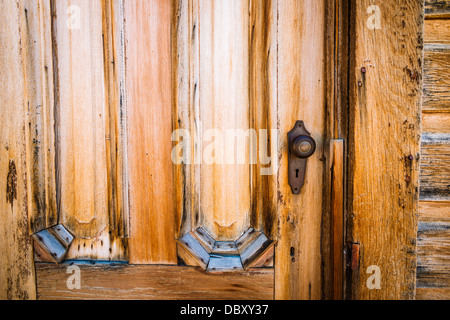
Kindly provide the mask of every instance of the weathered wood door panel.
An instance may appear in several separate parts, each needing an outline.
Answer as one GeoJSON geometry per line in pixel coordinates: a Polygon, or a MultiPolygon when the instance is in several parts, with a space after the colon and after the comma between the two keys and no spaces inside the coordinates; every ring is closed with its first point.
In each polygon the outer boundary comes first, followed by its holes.
{"type": "Polygon", "coordinates": [[[52,1],[55,68],[55,111],[57,143],[57,180],[59,222],[64,224],[75,236],[75,240],[70,249],[67,258],[72,259],[127,260],[126,244],[127,224],[124,214],[121,160],[123,152],[121,147],[122,129],[119,100],[119,91],[120,79],[115,64],[120,65],[120,42],[114,45],[120,39],[115,30],[120,28],[119,7],[116,2],[117,17],[112,10],[114,1],[80,1],[52,1]]]}
{"type": "Polygon", "coordinates": [[[273,240],[278,240],[275,265],[277,298],[321,298],[321,255],[322,199],[325,162],[321,160],[325,151],[325,1],[213,1],[182,0],[172,2],[172,7],[163,1],[130,1],[125,8],[127,48],[127,75],[129,119],[129,139],[131,223],[131,249],[132,263],[176,263],[173,240],[201,226],[217,241],[236,240],[250,227],[263,232],[273,240]],[[298,120],[303,120],[317,143],[317,151],[308,161],[305,184],[300,195],[294,196],[288,183],[288,155],[287,134],[298,120]],[[172,76],[171,90],[166,77],[170,72],[172,76]],[[173,160],[173,179],[169,170],[173,160]],[[256,149],[256,159],[250,155],[256,149]],[[169,140],[172,132],[173,145],[169,140]],[[172,159],[167,158],[172,150],[172,159]]]}
{"type": "Polygon", "coordinates": [[[280,127],[279,155],[281,159],[278,177],[278,198],[279,243],[276,253],[275,267],[276,269],[275,280],[277,286],[276,299],[321,299],[321,240],[322,198],[324,162],[319,159],[324,156],[325,130],[325,97],[324,93],[325,79],[325,21],[325,1],[279,1],[278,38],[279,47],[278,58],[278,116],[280,127]],[[291,129],[296,119],[302,119],[317,143],[317,152],[308,160],[305,184],[299,196],[293,196],[289,187],[286,174],[287,160],[287,147],[284,133],[291,129]]]}
{"type": "MultiPolygon", "coordinates": [[[[199,95],[199,112],[195,120],[201,127],[200,136],[202,140],[200,150],[202,158],[200,173],[200,218],[199,224],[204,226],[215,239],[234,240],[250,227],[251,194],[250,171],[246,159],[240,164],[225,165],[227,160],[236,163],[234,158],[225,160],[228,155],[219,144],[215,144],[211,155],[212,159],[208,159],[208,141],[226,143],[223,138],[223,133],[228,129],[239,129],[245,131],[249,129],[250,122],[249,115],[249,50],[249,1],[220,1],[214,2],[206,0],[198,2],[197,7],[198,46],[193,50],[199,50],[198,72],[199,76],[197,87],[194,86],[194,93],[199,95]]],[[[190,31],[189,25],[184,25],[185,30],[181,29],[181,33],[190,31]]],[[[248,149],[245,155],[249,154],[248,143],[243,146],[248,149]]]]}
{"type": "MultiPolygon", "coordinates": [[[[191,140],[190,153],[182,149],[180,162],[187,162],[183,171],[176,171],[176,183],[183,183],[185,192],[177,195],[177,209],[182,219],[181,233],[203,226],[216,240],[235,240],[252,226],[271,232],[274,216],[274,188],[269,188],[269,178],[261,179],[261,166],[255,158],[250,158],[252,153],[257,157],[258,138],[264,139],[265,150],[271,150],[262,134],[270,137],[276,130],[275,104],[276,76],[275,68],[276,50],[276,25],[274,19],[276,7],[268,3],[241,1],[178,1],[179,16],[175,17],[177,28],[174,32],[173,45],[176,56],[174,63],[175,83],[179,84],[175,92],[174,113],[176,129],[186,130],[191,140]],[[261,213],[263,205],[265,213],[261,213]]],[[[185,139],[176,135],[174,140],[185,139]]],[[[276,174],[276,161],[273,170],[276,174]]]]}

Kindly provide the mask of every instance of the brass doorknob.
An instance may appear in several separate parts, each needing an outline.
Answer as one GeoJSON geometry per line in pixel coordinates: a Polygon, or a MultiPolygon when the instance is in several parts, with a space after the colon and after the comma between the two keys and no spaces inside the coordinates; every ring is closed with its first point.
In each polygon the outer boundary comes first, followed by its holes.
{"type": "Polygon", "coordinates": [[[312,137],[304,135],[301,135],[294,139],[293,143],[291,145],[291,151],[296,157],[304,159],[308,158],[313,155],[316,149],[316,145],[315,141],[312,137]]]}

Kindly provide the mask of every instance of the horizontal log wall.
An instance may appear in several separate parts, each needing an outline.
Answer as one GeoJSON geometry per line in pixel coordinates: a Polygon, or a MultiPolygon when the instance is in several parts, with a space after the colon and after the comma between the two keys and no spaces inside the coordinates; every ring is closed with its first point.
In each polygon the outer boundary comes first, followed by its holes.
{"type": "Polygon", "coordinates": [[[417,284],[416,299],[450,299],[450,293],[450,1],[427,0],[425,5],[424,64],[423,133],[422,137],[420,190],[419,224],[417,243],[417,284]]]}

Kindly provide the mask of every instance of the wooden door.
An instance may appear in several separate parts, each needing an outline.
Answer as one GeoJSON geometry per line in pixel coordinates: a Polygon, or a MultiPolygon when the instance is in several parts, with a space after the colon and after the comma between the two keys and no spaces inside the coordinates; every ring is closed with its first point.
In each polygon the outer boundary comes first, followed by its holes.
{"type": "Polygon", "coordinates": [[[321,298],[321,238],[325,140],[325,1],[253,1],[249,0],[223,1],[196,0],[162,1],[125,1],[128,129],[128,162],[130,177],[130,209],[131,235],[129,251],[130,264],[176,264],[179,256],[186,264],[203,266],[206,270],[208,257],[198,253],[186,237],[200,228],[207,234],[210,242],[233,243],[250,230],[263,234],[268,240],[260,255],[256,254],[254,266],[275,266],[276,298],[321,298]],[[299,195],[294,195],[288,182],[288,154],[287,133],[302,119],[317,144],[317,151],[308,159],[305,183],[299,195]],[[276,247],[275,254],[266,250],[270,247],[276,247]]]}
{"type": "MultiPolygon", "coordinates": [[[[0,206],[1,253],[0,298],[140,298],[299,299],[342,298],[345,284],[347,299],[394,299],[415,297],[415,273],[419,270],[418,284],[423,283],[424,248],[425,235],[436,234],[434,209],[444,204],[443,200],[421,204],[418,236],[419,158],[422,162],[422,197],[437,190],[445,196],[445,166],[429,166],[431,138],[446,142],[436,124],[446,116],[433,94],[445,91],[445,82],[435,80],[435,70],[445,64],[445,44],[423,46],[423,2],[385,0],[376,5],[370,0],[169,0],[16,0],[0,2],[0,47],[1,189],[0,206]],[[84,280],[81,291],[67,289],[67,265],[33,264],[33,243],[28,236],[62,223],[75,238],[64,258],[82,266],[84,280]],[[302,192],[294,195],[288,182],[289,150],[287,134],[300,119],[317,143],[315,154],[308,159],[302,192]],[[425,80],[423,151],[420,155],[422,76],[425,80]],[[379,266],[380,288],[368,286],[368,271],[379,266]],[[426,173],[444,178],[434,181],[438,189],[429,187],[426,173]],[[234,261],[233,269],[224,270],[220,262],[234,261]],[[348,246],[348,263],[344,265],[344,244],[348,246]],[[440,63],[429,64],[432,54],[440,63]],[[215,258],[216,270],[211,267],[211,258],[215,258]]],[[[427,30],[436,31],[449,11],[438,1],[426,0],[427,30]]],[[[437,294],[419,287],[418,297],[437,294]]],[[[34,260],[42,259],[34,250],[34,260]]]]}

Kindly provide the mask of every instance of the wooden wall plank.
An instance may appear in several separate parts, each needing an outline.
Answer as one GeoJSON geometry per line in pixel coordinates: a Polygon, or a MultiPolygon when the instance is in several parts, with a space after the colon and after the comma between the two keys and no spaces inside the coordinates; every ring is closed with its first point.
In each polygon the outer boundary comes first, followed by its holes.
{"type": "MultiPolygon", "coordinates": [[[[324,155],[322,159],[326,162],[327,168],[331,168],[333,159],[332,152],[335,139],[347,141],[348,131],[348,78],[349,48],[348,43],[349,5],[348,1],[326,1],[326,90],[326,138],[333,142],[324,144],[324,155]]],[[[332,225],[334,206],[345,199],[345,189],[343,190],[342,199],[332,198],[333,190],[335,181],[333,177],[333,170],[325,170],[324,175],[323,200],[322,227],[321,245],[322,259],[323,289],[322,300],[341,299],[335,295],[334,280],[339,281],[333,274],[341,274],[343,265],[336,269],[332,260],[334,244],[338,243],[333,238],[332,225]]],[[[342,213],[345,226],[346,209],[344,205],[342,213]]],[[[345,278],[344,276],[340,285],[345,286],[345,278]]],[[[345,227],[340,235],[345,238],[345,227]]],[[[346,175],[344,166],[344,179],[346,175]]]]}
{"type": "Polygon", "coordinates": [[[421,221],[439,221],[450,220],[450,202],[438,201],[419,201],[419,212],[421,221]]]}
{"type": "Polygon", "coordinates": [[[433,43],[450,44],[450,19],[433,19],[431,20],[425,20],[424,39],[424,43],[433,43]]]}
{"type": "Polygon", "coordinates": [[[157,266],[105,265],[93,266],[79,265],[81,272],[81,290],[67,290],[67,280],[68,276],[66,272],[68,265],[55,266],[44,264],[36,264],[38,296],[38,300],[57,300],[75,299],[80,300],[101,298],[107,300],[111,299],[168,300],[248,300],[273,300],[274,278],[273,269],[252,269],[246,272],[234,273],[205,273],[195,268],[170,266],[157,266]]]}
{"type": "Polygon", "coordinates": [[[450,288],[450,221],[442,222],[434,222],[424,221],[419,223],[417,243],[417,286],[421,288],[450,288]]]}
{"type": "Polygon", "coordinates": [[[374,4],[371,0],[357,1],[351,3],[352,12],[351,47],[354,51],[350,69],[350,86],[349,184],[348,194],[349,200],[347,241],[361,245],[359,267],[351,273],[350,284],[350,299],[414,299],[416,259],[415,251],[418,205],[419,156],[421,126],[420,119],[422,89],[421,82],[422,74],[423,2],[414,0],[403,1],[400,6],[397,1],[382,1],[368,13],[368,8],[374,4]],[[370,290],[366,283],[368,279],[367,268],[373,265],[379,266],[381,273],[381,289],[370,290]],[[370,18],[379,11],[381,21],[379,28],[370,18]]]}
{"type": "Polygon", "coordinates": [[[425,46],[424,57],[424,73],[423,84],[424,88],[423,101],[423,111],[428,112],[450,112],[450,93],[448,89],[450,86],[450,73],[447,71],[450,70],[450,46],[445,44],[428,44],[425,46]]]}
{"type": "Polygon", "coordinates": [[[434,200],[437,201],[450,201],[450,169],[449,165],[450,161],[450,134],[440,133],[424,133],[422,137],[422,142],[420,166],[420,199],[426,201],[434,200]]]}
{"type": "Polygon", "coordinates": [[[422,113],[422,128],[423,132],[430,133],[443,133],[450,134],[450,113],[441,112],[443,113],[422,113]]]}
{"type": "Polygon", "coordinates": [[[278,177],[278,241],[275,254],[275,299],[320,299],[322,295],[321,288],[321,232],[323,173],[326,165],[320,160],[323,154],[325,138],[325,1],[305,0],[303,1],[278,1],[278,128],[280,133],[278,143],[279,166],[278,177]],[[300,195],[293,195],[288,182],[288,155],[287,134],[293,127],[297,120],[303,120],[306,127],[316,141],[317,149],[314,155],[308,159],[305,182],[300,195]]]}
{"type": "Polygon", "coordinates": [[[130,263],[176,264],[177,260],[175,239],[176,229],[174,205],[173,173],[171,156],[172,146],[171,137],[172,133],[171,70],[171,2],[162,0],[125,1],[127,72],[126,70],[127,88],[128,128],[128,162],[130,185],[130,224],[131,228],[129,253],[130,263]]]}
{"type": "Polygon", "coordinates": [[[0,123],[0,177],[0,231],[2,235],[0,239],[0,299],[35,299],[36,295],[32,245],[28,222],[29,214],[27,184],[29,178],[27,174],[27,160],[32,156],[27,154],[26,127],[32,126],[28,112],[27,90],[33,88],[33,84],[28,88],[28,75],[33,79],[34,74],[32,70],[27,69],[30,48],[23,42],[30,38],[26,29],[28,20],[23,1],[1,1],[0,6],[0,22],[2,26],[0,30],[0,123]]]}
{"type": "Polygon", "coordinates": [[[277,66],[277,1],[251,1],[250,9],[249,33],[249,96],[250,118],[250,128],[255,129],[258,135],[258,159],[257,164],[251,167],[251,207],[250,224],[254,229],[262,231],[270,239],[276,239],[277,201],[277,167],[278,161],[276,152],[278,139],[275,135],[277,127],[277,77],[278,73],[277,66]],[[270,163],[262,163],[264,157],[270,157],[270,163]],[[262,130],[267,130],[265,137],[262,130]],[[266,144],[263,151],[262,144],[266,144]]]}
{"type": "Polygon", "coordinates": [[[416,300],[448,300],[450,296],[450,288],[417,288],[416,293],[416,300]]]}
{"type": "MultiPolygon", "coordinates": [[[[68,253],[68,258],[77,259],[119,260],[126,259],[125,242],[111,221],[111,216],[115,214],[114,202],[111,198],[111,164],[110,160],[111,154],[111,108],[115,108],[108,85],[110,75],[105,65],[112,62],[106,58],[108,39],[103,39],[105,2],[99,1],[64,1],[53,1],[53,12],[54,18],[53,35],[55,44],[57,89],[56,94],[58,153],[57,183],[60,190],[59,222],[64,224],[76,237],[68,253]]],[[[116,149],[112,148],[115,155],[116,149]]]]}
{"type": "Polygon", "coordinates": [[[450,1],[448,0],[425,0],[425,14],[427,19],[440,18],[446,18],[450,17],[450,1]]]}

